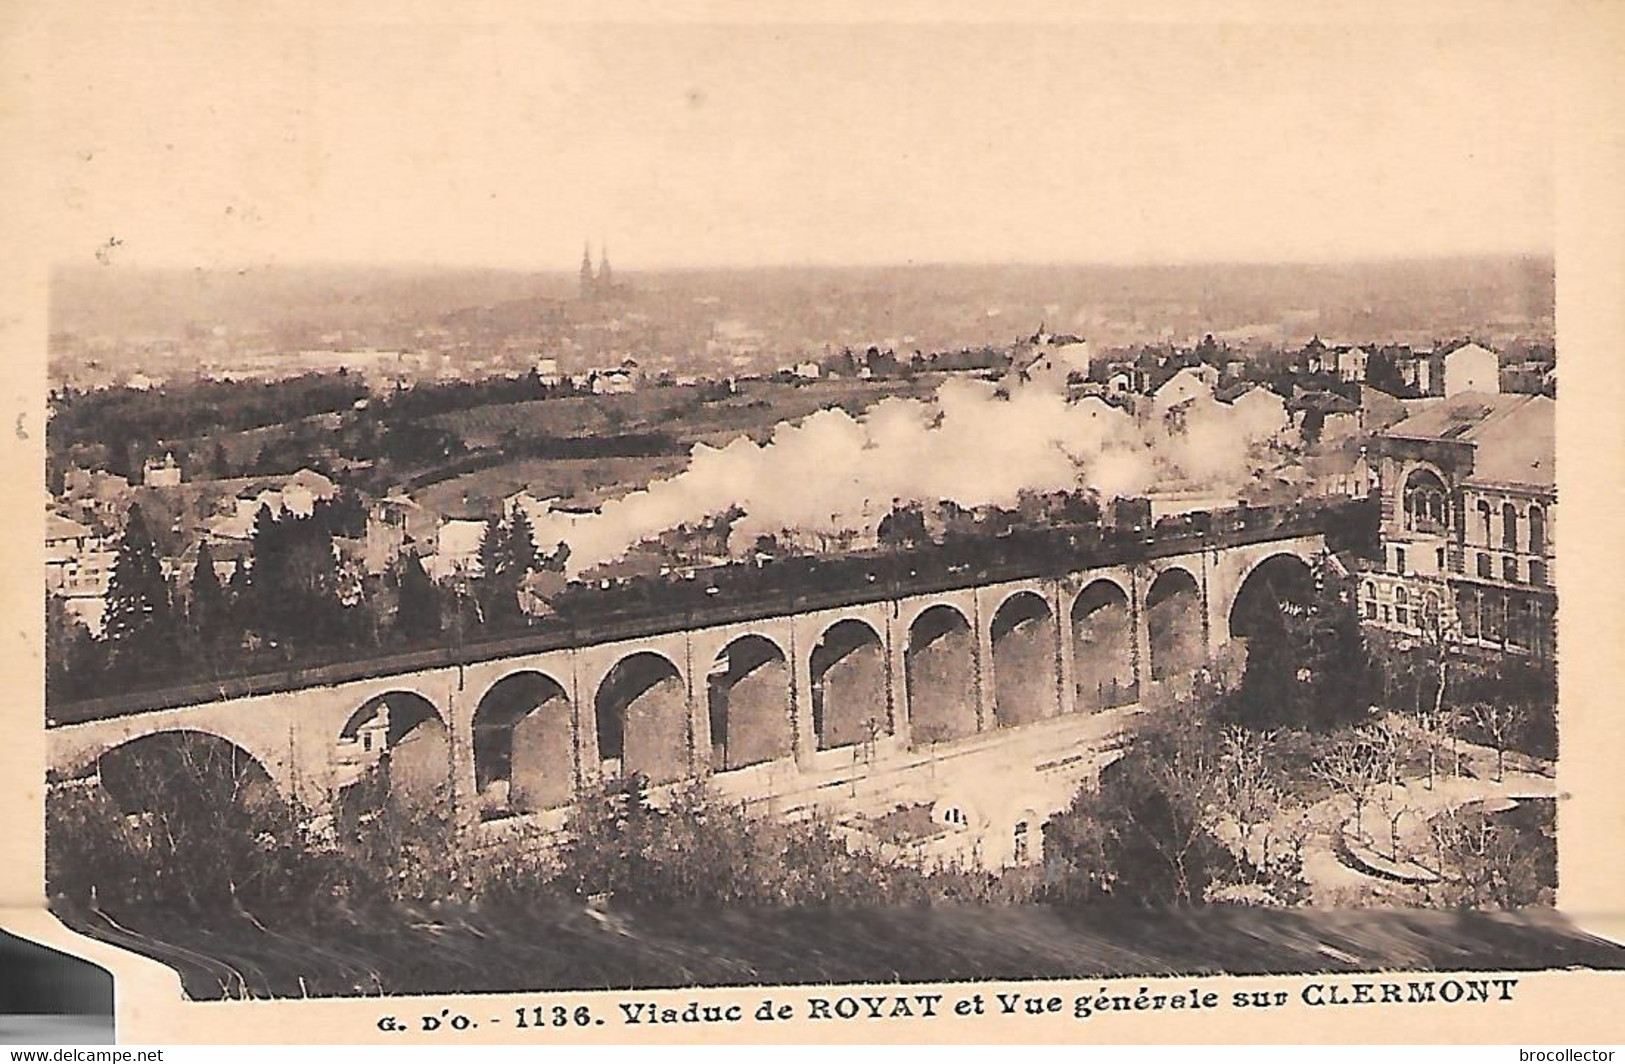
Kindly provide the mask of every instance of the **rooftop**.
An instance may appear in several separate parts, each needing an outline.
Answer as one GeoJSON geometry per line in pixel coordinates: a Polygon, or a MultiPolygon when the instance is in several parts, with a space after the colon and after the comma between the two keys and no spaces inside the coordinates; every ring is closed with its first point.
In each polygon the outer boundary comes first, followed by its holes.
{"type": "Polygon", "coordinates": [[[1474,470],[1469,483],[1529,485],[1549,489],[1555,487],[1555,401],[1547,396],[1466,392],[1444,400],[1408,417],[1385,432],[1391,438],[1458,441],[1474,444],[1475,455],[1474,470]]]}

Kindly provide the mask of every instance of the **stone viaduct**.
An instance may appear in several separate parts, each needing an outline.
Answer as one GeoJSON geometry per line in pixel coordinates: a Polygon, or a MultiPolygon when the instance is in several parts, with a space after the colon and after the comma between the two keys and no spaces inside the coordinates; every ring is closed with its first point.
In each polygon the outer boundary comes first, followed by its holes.
{"type": "Polygon", "coordinates": [[[574,794],[604,779],[639,772],[655,785],[708,776],[723,793],[788,814],[815,809],[860,810],[874,817],[905,806],[928,807],[936,823],[990,832],[992,861],[1032,859],[1020,837],[1065,803],[1102,762],[1128,713],[1188,687],[1200,670],[1232,657],[1243,635],[1237,605],[1276,572],[1300,583],[1326,544],[1322,533],[1295,528],[1280,537],[1228,543],[1147,542],[1139,560],[766,616],[696,620],[678,629],[530,651],[505,647],[492,656],[417,669],[386,658],[357,678],[149,708],[109,709],[94,719],[48,727],[50,764],[56,779],[89,776],[112,751],[186,732],[215,737],[257,764],[280,792],[313,812],[330,810],[343,790],[378,766],[390,799],[439,804],[495,842],[513,823],[557,823],[574,794]]]}

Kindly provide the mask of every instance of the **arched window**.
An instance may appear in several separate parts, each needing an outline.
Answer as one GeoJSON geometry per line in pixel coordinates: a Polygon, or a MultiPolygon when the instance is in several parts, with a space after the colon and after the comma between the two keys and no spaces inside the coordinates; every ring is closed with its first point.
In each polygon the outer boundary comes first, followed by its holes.
{"type": "Polygon", "coordinates": [[[1502,507],[1503,545],[1505,549],[1514,551],[1518,549],[1518,513],[1513,503],[1507,502],[1502,507]]]}
{"type": "Polygon", "coordinates": [[[1538,554],[1544,554],[1546,547],[1543,509],[1537,505],[1530,505],[1528,513],[1528,548],[1531,553],[1538,554]]]}
{"type": "Polygon", "coordinates": [[[1403,605],[1408,603],[1409,597],[1407,589],[1401,585],[1395,588],[1395,599],[1396,603],[1403,605]]]}
{"type": "Polygon", "coordinates": [[[1481,541],[1484,546],[1492,546],[1491,521],[1492,521],[1490,504],[1485,500],[1479,500],[1476,508],[1479,516],[1481,528],[1481,541]]]}
{"type": "Polygon", "coordinates": [[[1403,506],[1406,527],[1411,530],[1432,533],[1445,531],[1448,527],[1448,501],[1445,486],[1438,476],[1426,469],[1416,469],[1406,479],[1403,490],[1403,506]]]}

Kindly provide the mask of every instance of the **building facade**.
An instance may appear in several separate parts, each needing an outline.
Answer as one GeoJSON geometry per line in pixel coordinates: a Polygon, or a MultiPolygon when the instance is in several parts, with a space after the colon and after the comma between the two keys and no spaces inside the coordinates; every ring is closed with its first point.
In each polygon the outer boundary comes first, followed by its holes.
{"type": "Polygon", "coordinates": [[[1468,392],[1409,417],[1373,438],[1382,498],[1384,553],[1382,567],[1363,574],[1359,605],[1365,624],[1404,636],[1442,639],[1460,646],[1546,658],[1553,656],[1557,599],[1553,576],[1556,507],[1554,402],[1546,397],[1468,392]]]}

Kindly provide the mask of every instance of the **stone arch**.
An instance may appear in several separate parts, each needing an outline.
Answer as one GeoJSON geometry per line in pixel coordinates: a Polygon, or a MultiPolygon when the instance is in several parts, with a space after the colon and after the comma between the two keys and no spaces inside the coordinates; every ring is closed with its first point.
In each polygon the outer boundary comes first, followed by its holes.
{"type": "Polygon", "coordinates": [[[791,678],[787,655],[775,640],[758,634],[747,634],[730,641],[718,654],[707,676],[707,701],[710,730],[712,770],[723,771],[788,757],[793,751],[793,726],[790,703],[791,678]]]}
{"type": "Polygon", "coordinates": [[[262,760],[234,741],[214,732],[182,726],[149,732],[124,740],[98,753],[93,765],[103,790],[126,815],[159,811],[176,803],[222,809],[231,804],[246,809],[280,806],[288,797],[262,760]]]}
{"type": "Polygon", "coordinates": [[[1078,708],[1101,708],[1134,702],[1139,696],[1133,668],[1134,638],[1132,610],[1128,593],[1115,580],[1100,578],[1089,583],[1072,602],[1070,619],[1075,681],[1078,708]]]}
{"type": "Polygon", "coordinates": [[[1154,682],[1163,682],[1192,673],[1205,661],[1206,655],[1203,643],[1201,592],[1196,580],[1186,569],[1175,566],[1162,571],[1147,590],[1145,610],[1149,649],[1149,678],[1154,682]]]}
{"type": "Polygon", "coordinates": [[[594,703],[597,740],[602,773],[608,777],[640,775],[652,783],[667,783],[689,775],[690,722],[686,687],[680,668],[663,654],[645,649],[625,656],[611,668],[600,685],[594,703]]]}
{"type": "Polygon", "coordinates": [[[812,724],[818,750],[854,745],[890,731],[890,715],[887,697],[887,664],[883,641],[877,631],[867,621],[847,617],[827,627],[810,653],[812,724]]]}
{"type": "Polygon", "coordinates": [[[1000,726],[1020,725],[1057,715],[1060,710],[1059,698],[1056,618],[1047,601],[1035,591],[1023,590],[1012,594],[1003,601],[990,622],[995,716],[1000,726]]]}
{"type": "Polygon", "coordinates": [[[909,628],[904,658],[911,742],[918,747],[959,738],[974,733],[978,727],[975,688],[975,637],[968,618],[954,605],[935,604],[917,614],[909,628]]]}
{"type": "Polygon", "coordinates": [[[1270,631],[1276,627],[1267,611],[1303,609],[1309,606],[1313,593],[1313,573],[1308,563],[1295,553],[1280,552],[1261,559],[1246,572],[1239,585],[1227,617],[1228,634],[1231,639],[1246,639],[1261,630],[1270,631]]]}
{"type": "Polygon", "coordinates": [[[372,696],[351,714],[337,737],[334,759],[337,789],[346,790],[370,775],[378,787],[379,796],[415,809],[432,808],[449,796],[452,769],[448,728],[439,710],[428,698],[412,690],[395,690],[372,696]]]}
{"type": "Polygon", "coordinates": [[[574,733],[570,700],[563,684],[543,672],[527,670],[507,675],[494,683],[481,698],[472,717],[472,739],[476,789],[481,815],[490,818],[508,813],[529,812],[561,805],[571,797],[575,775],[574,733]]]}

